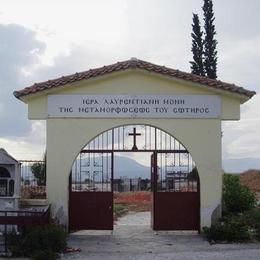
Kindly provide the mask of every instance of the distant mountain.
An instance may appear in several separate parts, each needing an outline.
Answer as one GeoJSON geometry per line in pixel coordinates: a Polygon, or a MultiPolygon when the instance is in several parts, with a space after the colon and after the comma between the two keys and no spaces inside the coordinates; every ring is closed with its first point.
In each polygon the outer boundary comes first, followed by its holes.
{"type": "MultiPolygon", "coordinates": [[[[144,166],[139,163],[133,159],[129,158],[130,157],[119,156],[115,156],[114,159],[114,165],[115,163],[114,171],[115,177],[122,176],[127,176],[132,178],[141,176],[143,178],[150,178],[150,167],[148,166],[144,166]]],[[[225,172],[230,173],[241,173],[250,169],[260,169],[260,158],[243,158],[241,159],[223,159],[223,168],[225,172]]]]}
{"type": "Polygon", "coordinates": [[[260,169],[260,158],[244,158],[240,159],[223,159],[223,168],[225,172],[230,173],[240,173],[245,171],[249,169],[260,169]]]}
{"type": "MultiPolygon", "coordinates": [[[[137,178],[141,177],[143,179],[149,178],[150,180],[150,167],[147,167],[142,165],[133,159],[123,156],[119,156],[115,155],[114,158],[114,179],[118,179],[122,177],[131,178],[137,178]]],[[[82,174],[81,176],[82,180],[83,180],[89,177],[88,176],[87,171],[90,171],[92,175],[95,171],[99,170],[97,174],[95,175],[95,179],[96,181],[100,181],[102,176],[100,170],[100,165],[97,169],[92,163],[89,167],[88,164],[88,159],[82,159],[82,164],[81,171],[82,169],[82,174]]],[[[102,157],[97,156],[96,158],[95,156],[95,160],[99,165],[101,163],[102,157]]],[[[80,167],[77,167],[77,171],[79,174],[80,167]]],[[[104,171],[105,176],[107,172],[107,171],[105,167],[104,171]]],[[[76,177],[76,173],[75,175],[74,173],[73,178],[76,177]]],[[[106,168],[106,160],[105,162],[105,166],[106,168]]]]}
{"type": "MultiPolygon", "coordinates": [[[[128,157],[115,155],[114,158],[114,178],[126,177],[131,178],[139,178],[137,177],[146,178],[150,178],[150,167],[142,165],[134,159],[128,157]]],[[[223,168],[225,172],[230,173],[241,173],[250,169],[260,169],[260,158],[244,158],[242,159],[223,159],[223,168]]],[[[34,178],[29,167],[22,166],[22,178],[27,179],[33,180],[34,178]]]]}
{"type": "Polygon", "coordinates": [[[139,177],[146,178],[150,178],[150,167],[147,167],[142,165],[133,159],[129,158],[130,157],[119,156],[115,156],[114,159],[114,178],[126,177],[131,178],[135,178],[139,177]]]}

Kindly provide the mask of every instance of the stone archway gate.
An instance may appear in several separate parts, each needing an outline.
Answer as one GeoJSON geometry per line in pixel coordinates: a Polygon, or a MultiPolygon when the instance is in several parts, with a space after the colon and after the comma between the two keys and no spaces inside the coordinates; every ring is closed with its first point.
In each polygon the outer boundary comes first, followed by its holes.
{"type": "Polygon", "coordinates": [[[114,155],[115,153],[134,152],[147,152],[151,154],[151,186],[152,196],[151,209],[152,221],[151,225],[154,230],[199,230],[200,214],[200,202],[199,179],[194,162],[188,150],[177,140],[163,131],[157,128],[145,125],[129,125],[111,129],[103,133],[90,142],[80,153],[74,163],[70,177],[69,194],[69,226],[71,231],[83,229],[113,230],[113,223],[114,155]]]}
{"type": "Polygon", "coordinates": [[[122,125],[145,124],[154,126],[162,129],[182,142],[192,155],[200,175],[200,220],[201,226],[210,226],[213,219],[220,216],[222,183],[221,128],[223,120],[240,120],[240,106],[254,96],[255,92],[235,85],[183,72],[167,67],[154,64],[136,58],[70,75],[39,83],[15,92],[14,95],[28,105],[28,118],[32,120],[46,120],[47,144],[47,197],[52,206],[52,216],[62,224],[68,226],[69,216],[69,176],[73,161],[80,152],[85,144],[91,141],[97,134],[122,125]],[[109,101],[107,105],[108,110],[99,104],[94,104],[88,101],[96,99],[102,101],[120,99],[131,100],[119,106],[109,101]],[[141,105],[130,102],[137,99],[150,99],[141,105]],[[98,106],[98,112],[94,111],[98,106]]]}

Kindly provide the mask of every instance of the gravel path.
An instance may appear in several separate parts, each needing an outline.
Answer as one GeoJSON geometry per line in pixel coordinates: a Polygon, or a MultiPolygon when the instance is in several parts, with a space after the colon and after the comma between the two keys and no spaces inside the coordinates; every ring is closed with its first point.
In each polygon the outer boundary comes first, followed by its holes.
{"type": "Polygon", "coordinates": [[[122,226],[140,226],[138,225],[145,226],[149,226],[151,222],[151,213],[149,212],[140,212],[134,213],[136,212],[131,212],[125,216],[122,217],[117,220],[115,228],[122,226]]]}
{"type": "Polygon", "coordinates": [[[119,219],[117,222],[113,232],[109,231],[82,231],[70,235],[69,241],[69,245],[73,247],[80,247],[82,251],[78,253],[65,254],[61,259],[73,259],[114,260],[128,260],[132,259],[145,260],[162,259],[191,260],[195,259],[204,260],[217,260],[221,259],[234,260],[260,260],[260,244],[227,244],[211,245],[196,233],[168,232],[154,232],[148,224],[150,223],[150,212],[142,212],[140,213],[130,214],[119,219]]]}

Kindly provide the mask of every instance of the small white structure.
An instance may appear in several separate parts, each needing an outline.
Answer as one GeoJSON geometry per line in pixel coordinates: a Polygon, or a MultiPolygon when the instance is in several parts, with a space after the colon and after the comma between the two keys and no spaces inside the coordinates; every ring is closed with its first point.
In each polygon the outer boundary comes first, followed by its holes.
{"type": "Polygon", "coordinates": [[[0,148],[0,210],[17,210],[19,206],[19,202],[21,191],[20,186],[21,188],[21,164],[4,150],[3,148],[0,148]]]}

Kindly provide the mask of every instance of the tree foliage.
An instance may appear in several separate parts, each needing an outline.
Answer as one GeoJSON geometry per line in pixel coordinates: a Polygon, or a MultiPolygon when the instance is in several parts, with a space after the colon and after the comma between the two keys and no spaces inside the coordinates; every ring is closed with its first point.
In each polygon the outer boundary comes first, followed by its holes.
{"type": "Polygon", "coordinates": [[[204,0],[204,4],[202,8],[204,16],[203,21],[204,19],[204,33],[201,29],[199,18],[198,14],[193,14],[193,18],[192,31],[191,35],[192,37],[192,48],[191,48],[193,55],[193,61],[191,61],[191,69],[192,73],[202,76],[207,76],[208,78],[215,79],[217,78],[217,41],[215,38],[216,32],[214,23],[215,19],[213,9],[213,4],[212,0],[204,0]]]}
{"type": "Polygon", "coordinates": [[[250,191],[248,187],[241,185],[239,181],[239,176],[226,174],[224,176],[223,198],[223,207],[224,213],[228,214],[232,214],[241,213],[251,210],[256,206],[256,198],[254,193],[250,191]]]}
{"type": "Polygon", "coordinates": [[[39,186],[45,186],[46,184],[46,154],[45,152],[43,163],[37,162],[32,165],[31,168],[32,173],[36,179],[38,187],[39,186]]]}
{"type": "Polygon", "coordinates": [[[210,227],[204,227],[203,229],[209,241],[214,242],[222,241],[233,242],[238,242],[249,241],[253,239],[260,240],[260,208],[257,207],[255,194],[249,190],[249,188],[240,184],[239,177],[235,175],[225,174],[223,181],[223,215],[218,222],[214,224],[210,227]]]}
{"type": "Polygon", "coordinates": [[[204,48],[204,54],[205,58],[204,61],[204,65],[205,71],[207,76],[212,79],[216,79],[217,77],[217,51],[216,49],[217,45],[217,41],[215,38],[216,32],[214,23],[215,19],[213,9],[213,4],[212,0],[204,0],[203,10],[204,12],[204,27],[205,31],[204,48]]]}
{"type": "Polygon", "coordinates": [[[188,180],[191,181],[199,180],[199,176],[198,172],[197,167],[194,167],[191,172],[189,172],[188,176],[188,180]]]}
{"type": "Polygon", "coordinates": [[[193,14],[193,18],[192,31],[191,35],[192,37],[192,45],[193,61],[189,62],[191,63],[191,69],[192,73],[197,75],[204,76],[205,76],[203,58],[203,45],[204,43],[202,37],[203,37],[203,33],[201,30],[201,28],[198,14],[193,14]]]}

